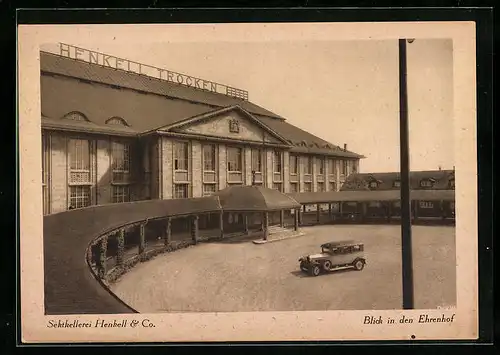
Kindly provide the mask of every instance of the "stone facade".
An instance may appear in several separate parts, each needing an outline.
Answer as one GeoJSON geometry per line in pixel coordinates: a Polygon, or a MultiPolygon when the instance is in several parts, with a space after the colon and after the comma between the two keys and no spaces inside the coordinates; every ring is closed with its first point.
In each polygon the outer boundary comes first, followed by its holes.
{"type": "MultiPolygon", "coordinates": [[[[132,156],[142,161],[131,161],[131,164],[139,170],[132,182],[130,200],[155,199],[169,199],[175,196],[175,183],[181,181],[188,184],[188,197],[200,197],[204,195],[203,145],[209,143],[204,139],[188,141],[188,167],[187,180],[179,177],[174,169],[174,144],[179,140],[169,137],[156,137],[140,145],[131,145],[137,149],[149,150],[136,152],[132,156]]],[[[91,204],[104,204],[113,202],[110,151],[113,137],[98,135],[76,136],[70,133],[56,132],[46,133],[50,158],[48,168],[49,184],[48,205],[50,206],[47,213],[55,213],[67,210],[69,206],[69,173],[68,140],[75,137],[89,140],[92,146],[90,160],[95,168],[92,172],[91,185],[91,204]]],[[[304,192],[304,166],[306,155],[298,155],[298,176],[292,181],[289,164],[290,152],[281,148],[281,176],[274,171],[274,148],[266,148],[262,162],[264,186],[271,188],[280,183],[282,191],[286,193],[291,192],[291,184],[296,183],[300,192],[304,192]]],[[[329,164],[334,163],[336,190],[340,188],[342,180],[339,169],[339,157],[318,157],[325,160],[324,173],[319,176],[319,160],[317,155],[313,161],[311,179],[313,191],[317,191],[318,179],[323,179],[324,189],[329,192],[331,179],[329,164]]],[[[215,189],[219,190],[228,186],[227,156],[227,144],[215,143],[216,165],[215,189]]],[[[242,184],[252,185],[252,146],[232,143],[231,147],[240,147],[242,151],[242,184]]]]}

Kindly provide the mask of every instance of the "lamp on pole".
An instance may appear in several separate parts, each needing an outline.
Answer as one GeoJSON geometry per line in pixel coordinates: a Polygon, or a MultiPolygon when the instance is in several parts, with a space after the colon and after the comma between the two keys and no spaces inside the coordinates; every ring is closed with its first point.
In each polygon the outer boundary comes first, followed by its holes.
{"type": "Polygon", "coordinates": [[[401,203],[401,229],[402,269],[403,303],[403,309],[414,309],[413,267],[412,254],[411,206],[410,191],[409,145],[408,112],[407,83],[407,59],[406,42],[412,43],[415,39],[399,39],[399,68],[400,110],[400,145],[401,203]]]}

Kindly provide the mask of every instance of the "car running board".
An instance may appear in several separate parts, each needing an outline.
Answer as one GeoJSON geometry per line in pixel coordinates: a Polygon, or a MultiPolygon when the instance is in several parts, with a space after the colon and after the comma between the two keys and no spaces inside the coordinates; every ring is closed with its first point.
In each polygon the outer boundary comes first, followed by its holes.
{"type": "Polygon", "coordinates": [[[331,271],[335,271],[339,270],[350,269],[354,268],[354,266],[339,266],[337,267],[333,267],[328,270],[331,271]]]}

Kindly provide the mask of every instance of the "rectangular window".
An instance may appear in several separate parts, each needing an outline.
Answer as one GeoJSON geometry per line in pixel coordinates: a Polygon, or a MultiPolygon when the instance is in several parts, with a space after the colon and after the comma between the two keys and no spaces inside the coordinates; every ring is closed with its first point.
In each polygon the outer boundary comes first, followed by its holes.
{"type": "Polygon", "coordinates": [[[90,183],[91,180],[90,177],[91,155],[90,150],[90,141],[81,139],[70,139],[69,144],[69,151],[70,173],[70,183],[90,183]]]}
{"type": "Polygon", "coordinates": [[[304,182],[304,192],[311,192],[312,190],[312,183],[310,182],[304,182]]]}
{"type": "Polygon", "coordinates": [[[230,172],[242,172],[242,148],[229,147],[227,148],[228,170],[230,172]]]}
{"type": "Polygon", "coordinates": [[[400,182],[401,181],[397,180],[395,182],[394,180],[393,187],[396,188],[400,188],[401,184],[400,186],[400,182]]]}
{"type": "Polygon", "coordinates": [[[280,183],[273,183],[273,189],[275,189],[279,191],[282,191],[282,184],[280,183]]]}
{"type": "Polygon", "coordinates": [[[298,183],[290,183],[290,192],[293,193],[297,193],[298,191],[298,183]]]}
{"type": "Polygon", "coordinates": [[[335,164],[335,160],[333,159],[329,159],[328,162],[328,174],[331,175],[335,175],[336,173],[335,164]]]}
{"type": "Polygon", "coordinates": [[[76,186],[70,186],[70,209],[81,208],[90,206],[90,186],[80,185],[76,186]]]}
{"type": "Polygon", "coordinates": [[[83,139],[70,139],[68,142],[68,150],[69,176],[68,180],[69,186],[69,209],[80,208],[90,206],[91,202],[91,195],[90,195],[92,182],[93,180],[91,174],[91,141],[83,139]]]}
{"type": "Polygon", "coordinates": [[[216,159],[215,150],[215,145],[204,145],[203,148],[203,167],[204,171],[216,171],[216,162],[215,157],[216,159]]]}
{"type": "Polygon", "coordinates": [[[334,182],[329,182],[329,190],[332,191],[336,191],[336,183],[334,182]]]}
{"type": "Polygon", "coordinates": [[[252,162],[252,171],[257,172],[262,172],[262,151],[259,149],[255,149],[255,148],[251,150],[252,162]]]}
{"type": "Polygon", "coordinates": [[[434,208],[434,206],[433,202],[429,201],[420,201],[419,204],[420,208],[426,209],[430,209],[434,208]]]}
{"type": "Polygon", "coordinates": [[[307,174],[312,174],[312,161],[311,157],[305,156],[307,157],[303,157],[304,165],[304,173],[307,174]]]}
{"type": "Polygon", "coordinates": [[[189,147],[187,142],[175,142],[174,145],[174,169],[177,171],[187,171],[188,169],[188,161],[189,147]]]}
{"type": "Polygon", "coordinates": [[[216,184],[204,184],[203,187],[203,195],[205,196],[209,196],[215,193],[216,191],[216,184]]]}
{"type": "Polygon", "coordinates": [[[295,155],[290,155],[289,158],[289,164],[290,174],[297,174],[298,172],[298,157],[295,155]]]}
{"type": "Polygon", "coordinates": [[[174,198],[188,198],[188,189],[189,185],[187,184],[175,184],[174,187],[174,198]]]}
{"type": "Polygon", "coordinates": [[[340,170],[343,175],[346,176],[348,175],[348,162],[345,160],[340,160],[340,170]]]}
{"type": "Polygon", "coordinates": [[[282,158],[281,160],[282,155],[280,151],[274,151],[273,158],[273,172],[277,173],[281,173],[282,171],[282,158]]]}
{"type": "Polygon", "coordinates": [[[325,187],[323,182],[317,182],[317,190],[318,192],[322,192],[325,191],[325,187]]]}
{"type": "Polygon", "coordinates": [[[112,195],[113,199],[113,203],[118,203],[129,202],[130,200],[130,189],[129,185],[114,185],[112,195]]]}
{"type": "Polygon", "coordinates": [[[128,183],[130,176],[130,145],[127,143],[112,141],[112,150],[111,155],[112,163],[112,183],[128,183]]]}
{"type": "Polygon", "coordinates": [[[317,158],[317,167],[318,169],[317,174],[319,175],[323,175],[325,172],[325,162],[324,158],[317,158]]]}

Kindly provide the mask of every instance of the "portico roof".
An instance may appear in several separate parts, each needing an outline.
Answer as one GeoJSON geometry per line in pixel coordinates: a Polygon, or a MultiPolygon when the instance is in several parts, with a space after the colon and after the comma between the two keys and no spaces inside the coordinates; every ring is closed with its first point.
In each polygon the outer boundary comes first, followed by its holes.
{"type": "MultiPolygon", "coordinates": [[[[335,202],[356,202],[379,201],[399,201],[401,198],[400,190],[362,191],[338,191],[316,192],[311,192],[291,193],[287,195],[291,197],[302,204],[324,203],[335,202]]],[[[455,199],[455,190],[410,190],[410,197],[412,200],[439,201],[439,200],[452,201],[455,199]]]]}
{"type": "Polygon", "coordinates": [[[266,211],[275,211],[280,210],[300,208],[301,206],[296,200],[291,197],[286,195],[275,189],[272,189],[259,186],[230,186],[214,194],[219,197],[222,210],[227,211],[245,211],[249,212],[266,211]]]}

